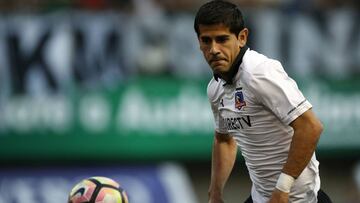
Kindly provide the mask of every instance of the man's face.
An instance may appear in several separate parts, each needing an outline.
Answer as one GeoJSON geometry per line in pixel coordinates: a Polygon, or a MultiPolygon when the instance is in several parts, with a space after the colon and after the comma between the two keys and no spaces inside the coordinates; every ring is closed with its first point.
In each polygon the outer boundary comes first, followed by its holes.
{"type": "Polygon", "coordinates": [[[222,24],[218,24],[214,25],[199,25],[199,38],[200,48],[206,60],[212,69],[214,73],[220,74],[224,73],[228,71],[239,53],[242,42],[240,37],[235,35],[235,34],[230,32],[229,28],[222,24]]]}

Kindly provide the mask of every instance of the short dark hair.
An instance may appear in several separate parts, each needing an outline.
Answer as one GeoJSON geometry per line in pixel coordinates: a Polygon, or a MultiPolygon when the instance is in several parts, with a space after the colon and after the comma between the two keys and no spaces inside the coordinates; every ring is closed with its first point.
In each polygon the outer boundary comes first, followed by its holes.
{"type": "Polygon", "coordinates": [[[245,25],[243,17],[241,12],[239,8],[235,4],[222,0],[213,0],[201,6],[196,15],[194,23],[194,29],[198,36],[200,35],[199,30],[199,25],[210,25],[223,24],[228,27],[231,33],[238,35],[242,29],[244,29],[245,25]]]}

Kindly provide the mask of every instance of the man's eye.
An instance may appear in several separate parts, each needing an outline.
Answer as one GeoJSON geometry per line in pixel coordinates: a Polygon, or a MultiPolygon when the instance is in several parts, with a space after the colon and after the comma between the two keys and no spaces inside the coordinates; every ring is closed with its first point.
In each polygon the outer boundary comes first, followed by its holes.
{"type": "Polygon", "coordinates": [[[218,38],[215,40],[219,43],[224,43],[229,39],[225,37],[220,37],[222,38],[218,38]]]}
{"type": "Polygon", "coordinates": [[[208,38],[202,38],[202,42],[206,44],[208,44],[212,41],[208,38]]]}

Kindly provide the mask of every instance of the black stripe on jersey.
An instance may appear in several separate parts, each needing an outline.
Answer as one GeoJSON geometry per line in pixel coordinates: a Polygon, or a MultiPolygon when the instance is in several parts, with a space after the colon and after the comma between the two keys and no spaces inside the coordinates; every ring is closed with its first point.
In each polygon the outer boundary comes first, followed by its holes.
{"type": "Polygon", "coordinates": [[[305,102],[306,102],[306,99],[304,100],[297,105],[297,106],[290,110],[287,114],[288,115],[294,111],[295,110],[301,105],[305,102]]]}

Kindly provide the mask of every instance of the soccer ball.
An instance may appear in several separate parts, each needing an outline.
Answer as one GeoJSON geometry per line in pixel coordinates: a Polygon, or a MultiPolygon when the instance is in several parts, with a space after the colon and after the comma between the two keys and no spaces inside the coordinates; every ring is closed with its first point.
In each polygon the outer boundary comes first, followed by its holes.
{"type": "Polygon", "coordinates": [[[126,193],[120,185],[115,181],[109,178],[105,177],[91,177],[86,179],[85,179],[80,182],[74,186],[70,193],[68,203],[128,203],[128,198],[126,193]]]}

